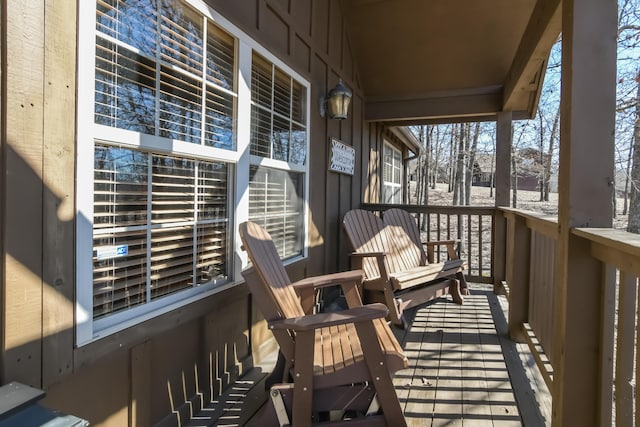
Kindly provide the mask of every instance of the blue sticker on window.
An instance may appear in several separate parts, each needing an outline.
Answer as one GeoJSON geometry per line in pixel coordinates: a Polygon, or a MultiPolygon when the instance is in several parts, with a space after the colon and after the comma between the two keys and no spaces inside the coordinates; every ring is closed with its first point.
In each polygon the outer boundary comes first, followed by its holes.
{"type": "Polygon", "coordinates": [[[96,256],[98,260],[110,259],[129,255],[128,254],[128,245],[120,245],[116,246],[110,246],[97,248],[96,252],[96,256]]]}

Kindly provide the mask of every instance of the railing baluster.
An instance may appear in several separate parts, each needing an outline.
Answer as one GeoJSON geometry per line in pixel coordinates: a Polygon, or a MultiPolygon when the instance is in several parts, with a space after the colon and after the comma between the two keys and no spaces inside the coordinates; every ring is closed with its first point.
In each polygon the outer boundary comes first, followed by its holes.
{"type": "MultiPolygon", "coordinates": [[[[436,240],[442,240],[442,234],[441,236],[442,226],[442,222],[441,215],[439,212],[436,217],[437,218],[436,233],[436,240]]],[[[437,256],[435,260],[436,262],[440,262],[440,251],[438,250],[437,256]]]]}
{"type": "Polygon", "coordinates": [[[483,223],[484,215],[478,215],[478,260],[479,258],[478,265],[478,275],[483,277],[483,269],[484,271],[483,262],[483,223]]]}
{"type": "MultiPolygon", "coordinates": [[[[638,388],[638,384],[637,384],[640,379],[640,352],[636,347],[635,362],[635,387],[636,391],[635,400],[635,425],[638,426],[640,425],[640,393],[637,392],[638,388]]],[[[637,289],[640,284],[636,276],[634,286],[636,290],[637,303],[636,310],[640,311],[640,291],[637,289]]],[[[640,325],[636,324],[635,326],[636,330],[636,341],[637,345],[640,345],[640,325]]]]}
{"type": "Polygon", "coordinates": [[[624,271],[620,271],[618,305],[618,317],[616,349],[615,389],[616,425],[621,426],[633,426],[633,421],[634,396],[633,383],[634,346],[637,290],[636,285],[637,278],[624,271]]]}
{"type": "Polygon", "coordinates": [[[467,252],[466,251],[464,247],[464,237],[462,231],[461,213],[456,215],[457,219],[457,237],[460,241],[460,251],[461,253],[460,255],[462,258],[462,254],[467,252]]]}
{"type": "Polygon", "coordinates": [[[617,269],[610,264],[603,263],[602,276],[602,288],[604,294],[602,312],[601,345],[602,353],[600,371],[600,382],[601,386],[600,401],[600,426],[611,426],[613,418],[613,410],[612,405],[613,399],[614,377],[613,366],[615,341],[616,291],[617,284],[616,279],[617,269]]]}

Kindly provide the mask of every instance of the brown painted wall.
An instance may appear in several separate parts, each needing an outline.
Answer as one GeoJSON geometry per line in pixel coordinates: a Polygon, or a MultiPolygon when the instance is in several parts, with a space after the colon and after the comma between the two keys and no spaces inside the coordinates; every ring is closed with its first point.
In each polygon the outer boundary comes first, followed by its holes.
{"type": "MultiPolygon", "coordinates": [[[[2,36],[2,135],[0,161],[0,254],[1,353],[0,383],[17,380],[48,391],[44,404],[86,418],[95,426],[147,425],[165,417],[196,392],[211,393],[210,370],[216,378],[234,378],[252,363],[249,335],[255,348],[270,337],[260,316],[254,311],[245,287],[241,285],[83,347],[74,348],[75,242],[76,51],[77,29],[67,23],[75,21],[77,2],[14,0],[6,4],[2,36]]],[[[378,172],[381,127],[364,123],[363,96],[338,0],[320,1],[257,0],[237,2],[210,0],[209,4],[311,81],[310,214],[310,260],[290,267],[291,278],[348,269],[348,254],[341,226],[343,214],[363,201],[376,201],[379,194],[378,180],[368,181],[368,174],[378,172]],[[318,100],[341,78],[354,93],[350,118],[342,122],[320,118],[318,100]],[[354,177],[328,172],[328,140],[333,137],[355,148],[358,160],[354,177]]],[[[226,383],[215,378],[213,393],[219,393],[226,383]]]]}

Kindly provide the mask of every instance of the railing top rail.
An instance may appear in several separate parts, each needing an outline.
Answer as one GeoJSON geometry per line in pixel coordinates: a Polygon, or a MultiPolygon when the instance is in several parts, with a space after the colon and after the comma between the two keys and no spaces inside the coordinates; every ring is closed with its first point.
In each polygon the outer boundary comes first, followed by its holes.
{"type": "Polygon", "coordinates": [[[500,207],[499,210],[508,218],[520,217],[525,219],[527,226],[534,231],[538,232],[553,239],[557,239],[559,234],[557,215],[553,215],[519,209],[500,207]]]}
{"type": "Polygon", "coordinates": [[[496,211],[496,208],[491,206],[462,206],[458,205],[454,206],[434,205],[393,204],[364,203],[360,205],[361,209],[376,211],[384,211],[388,209],[395,208],[403,209],[411,213],[426,213],[455,214],[486,215],[495,215],[496,211]]]}
{"type": "Polygon", "coordinates": [[[500,207],[496,209],[498,209],[503,212],[504,212],[506,216],[512,215],[515,216],[519,216],[535,221],[543,221],[550,222],[558,224],[557,215],[547,214],[539,212],[525,210],[505,207],[500,207]]]}
{"type": "Polygon", "coordinates": [[[626,254],[636,257],[640,257],[640,234],[631,233],[626,231],[609,228],[575,228],[571,230],[573,234],[604,246],[608,248],[617,250],[626,254]]]}

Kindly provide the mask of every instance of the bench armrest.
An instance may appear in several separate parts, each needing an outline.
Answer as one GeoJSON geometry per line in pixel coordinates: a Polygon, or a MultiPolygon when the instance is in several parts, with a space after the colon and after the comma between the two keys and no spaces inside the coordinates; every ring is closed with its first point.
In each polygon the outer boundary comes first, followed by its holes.
{"type": "Polygon", "coordinates": [[[446,245],[449,259],[458,259],[458,255],[455,249],[455,245],[459,244],[460,240],[442,240],[440,241],[432,241],[422,242],[423,245],[427,246],[427,255],[429,263],[433,263],[434,259],[435,247],[440,246],[446,245]]]}
{"type": "Polygon", "coordinates": [[[370,271],[366,271],[367,279],[372,279],[378,275],[386,282],[388,281],[391,272],[389,267],[387,263],[386,256],[390,253],[385,251],[373,251],[371,252],[352,252],[350,255],[351,257],[356,259],[356,267],[361,268],[363,267],[363,260],[366,258],[375,258],[376,264],[378,269],[377,274],[370,271]]]}
{"type": "Polygon", "coordinates": [[[285,329],[297,331],[308,331],[326,327],[349,324],[367,321],[385,317],[388,313],[388,309],[384,304],[378,303],[374,303],[337,312],[321,313],[303,316],[287,319],[281,319],[268,322],[269,329],[285,329]]]}

